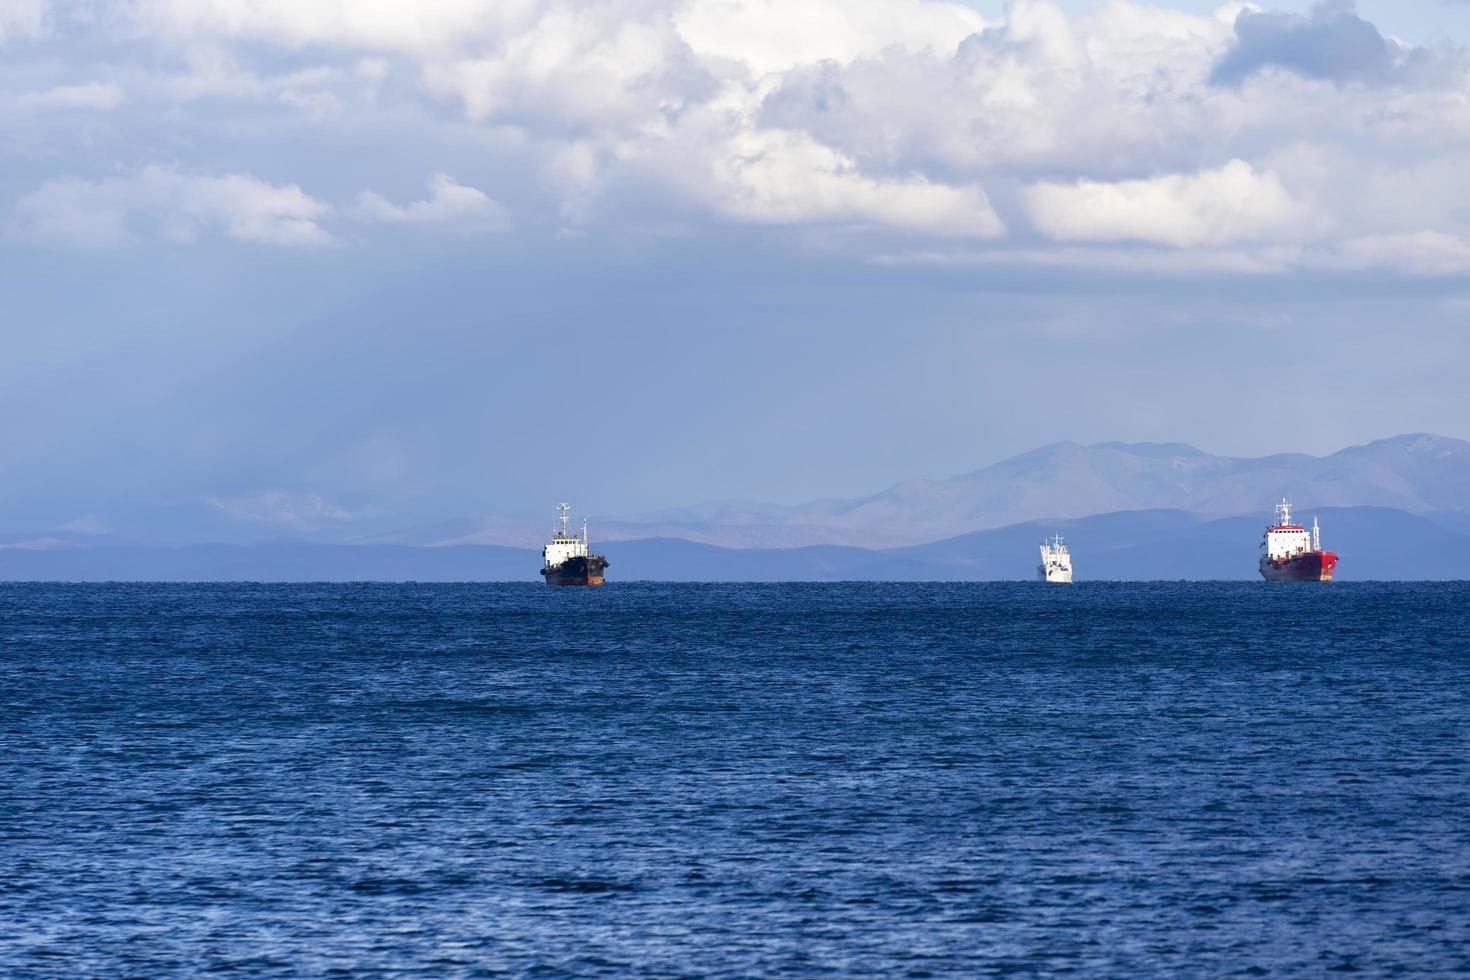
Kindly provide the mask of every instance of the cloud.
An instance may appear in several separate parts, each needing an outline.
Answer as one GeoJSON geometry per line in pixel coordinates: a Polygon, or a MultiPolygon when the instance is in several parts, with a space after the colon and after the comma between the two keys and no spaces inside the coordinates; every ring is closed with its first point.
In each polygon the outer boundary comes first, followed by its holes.
{"type": "Polygon", "coordinates": [[[893,48],[949,54],[965,38],[986,28],[986,20],[975,11],[961,4],[915,0],[846,0],[840,4],[825,0],[698,0],[678,5],[672,18],[679,34],[699,56],[741,66],[757,77],[827,61],[843,64],[893,48]]]}
{"type": "Polygon", "coordinates": [[[49,7],[48,0],[0,0],[0,44],[13,37],[34,37],[41,33],[49,7]]]}
{"type": "Polygon", "coordinates": [[[506,39],[487,54],[425,63],[423,75],[428,90],[444,98],[457,100],[472,121],[507,121],[530,131],[560,134],[634,131],[676,115],[690,105],[706,100],[716,92],[716,80],[677,33],[667,16],[623,16],[616,6],[553,5],[524,30],[506,39]]]}
{"type": "Polygon", "coordinates": [[[1218,169],[1109,183],[1083,180],[1070,184],[1042,182],[1028,188],[1024,194],[1032,220],[1043,233],[1061,241],[1138,241],[1182,247],[1225,244],[1261,239],[1289,227],[1298,210],[1276,174],[1258,172],[1246,161],[1233,160],[1218,169]]]}
{"type": "Polygon", "coordinates": [[[66,550],[81,547],[77,542],[50,537],[32,539],[12,542],[0,543],[0,550],[48,551],[57,550],[66,550]]]}
{"type": "MultiPolygon", "coordinates": [[[[868,174],[850,157],[799,131],[746,128],[739,119],[719,112],[703,112],[659,139],[634,139],[621,142],[611,151],[610,180],[625,194],[643,199],[645,209],[659,209],[673,220],[713,220],[720,223],[782,227],[819,227],[941,236],[990,238],[1004,233],[1004,226],[979,184],[947,184],[915,174],[892,177],[868,174]]],[[[596,181],[589,173],[598,166],[586,153],[579,160],[561,161],[568,180],[596,181]]]]}
{"type": "Polygon", "coordinates": [[[453,178],[441,173],[432,175],[428,182],[429,198],[401,206],[395,205],[376,193],[366,191],[359,194],[356,213],[362,220],[394,224],[447,224],[504,231],[509,225],[509,218],[504,208],[478,189],[457,183],[453,178]]]}
{"type": "Polygon", "coordinates": [[[285,89],[278,98],[284,104],[292,106],[314,118],[322,119],[341,110],[341,100],[331,92],[319,91],[302,91],[294,89],[285,89]]]}
{"type": "Polygon", "coordinates": [[[57,529],[74,533],[98,535],[107,533],[109,529],[103,519],[95,514],[85,514],[60,524],[57,529]]]}
{"type": "Polygon", "coordinates": [[[302,530],[309,530],[356,520],[357,515],[329,501],[320,494],[291,492],[276,490],[263,490],[250,495],[229,497],[207,496],[204,502],[231,520],[247,523],[284,526],[302,530]]]}
{"type": "MultiPolygon", "coordinates": [[[[1224,273],[1232,275],[1259,276],[1287,273],[1303,264],[1303,251],[1299,247],[1215,248],[1207,247],[1179,249],[1153,245],[1127,243],[1108,247],[1080,246],[1017,248],[1003,246],[979,251],[914,251],[880,255],[870,260],[874,265],[904,267],[1042,267],[1060,270],[1104,270],[1120,274],[1189,275],[1224,273]]],[[[1317,267],[1329,267],[1330,256],[1316,256],[1311,264],[1317,267]]]]}
{"type": "Polygon", "coordinates": [[[1396,65],[1395,51],[1374,26],[1357,15],[1352,0],[1322,0],[1305,16],[1245,9],[1235,18],[1235,42],[1210,75],[1215,84],[1236,85],[1256,72],[1269,67],[1283,68],[1306,77],[1341,82],[1353,81],[1378,82],[1386,80],[1396,65]]]}
{"type": "Polygon", "coordinates": [[[827,59],[845,61],[895,45],[916,49],[950,50],[964,37],[984,28],[986,20],[964,4],[931,0],[785,0],[603,0],[593,3],[547,2],[543,0],[439,0],[433,3],[406,3],[395,0],[197,0],[135,0],[133,16],[147,30],[185,38],[240,37],[297,47],[320,45],[412,54],[428,62],[445,60],[446,55],[475,49],[507,52],[536,35],[573,37],[565,31],[577,22],[600,25],[614,32],[636,24],[676,34],[703,58],[725,61],[761,74],[827,59]]]}
{"type": "Polygon", "coordinates": [[[110,247],[150,237],[176,242],[192,242],[211,230],[237,240],[270,245],[294,247],[324,245],[332,238],[317,222],[330,209],[293,185],[276,186],[247,175],[197,176],[154,165],[131,174],[91,181],[75,177],[53,178],[18,200],[10,234],[26,240],[84,247],[110,247]]]}
{"type": "Polygon", "coordinates": [[[693,195],[724,217],[741,223],[787,225],[810,223],[869,224],[907,231],[957,237],[997,237],[1006,230],[979,186],[947,186],[917,176],[901,179],[880,179],[864,174],[854,161],[801,133],[783,131],[738,134],[707,152],[704,180],[692,183],[693,195]]]}
{"type": "Polygon", "coordinates": [[[56,86],[43,91],[24,94],[19,99],[20,104],[27,107],[50,108],[112,109],[122,103],[126,97],[124,91],[115,83],[89,83],[56,86]]]}
{"type": "Polygon", "coordinates": [[[326,45],[430,54],[461,47],[476,40],[495,40],[531,20],[542,5],[538,0],[440,0],[418,3],[391,0],[136,0],[131,9],[132,18],[146,30],[189,39],[204,37],[236,37],[254,39],[298,48],[310,45],[326,45]]]}
{"type": "MultiPolygon", "coordinates": [[[[111,107],[123,126],[90,135],[89,159],[144,159],[165,136],[172,154],[192,154],[172,177],[58,178],[17,202],[11,233],[96,244],[142,238],[187,239],[209,232],[282,244],[327,240],[325,205],[291,187],[209,185],[187,173],[248,172],[273,155],[312,174],[325,199],[348,203],[343,218],[393,227],[508,229],[504,208],[475,188],[436,175],[424,199],[408,202],[357,189],[383,186],[388,156],[426,173],[475,173],[478,183],[517,195],[517,228],[581,236],[665,233],[718,236],[730,224],[791,228],[863,257],[903,250],[985,247],[1046,263],[1097,248],[1208,249],[1201,263],[1264,267],[1298,255],[1346,256],[1345,243],[1432,232],[1460,241],[1470,232],[1470,105],[1463,96],[1470,51],[1451,43],[1409,50],[1339,3],[1288,16],[1232,1],[1207,15],[1126,0],[1104,0],[1072,15],[1050,0],[1013,0],[998,20],[944,0],[469,0],[410,5],[392,0],[130,0],[101,17],[72,17],[48,32],[71,31],[103,53],[118,87],[78,86],[39,53],[23,66],[31,105],[111,107]]],[[[26,158],[63,160],[82,150],[62,121],[24,131],[26,158]]]]}
{"type": "Polygon", "coordinates": [[[1010,6],[1007,19],[965,38],[950,52],[888,49],[846,64],[831,62],[801,66],[785,73],[762,99],[758,120],[762,125],[802,130],[857,159],[865,168],[896,174],[916,172],[948,181],[971,180],[993,185],[997,177],[1080,171],[1108,173],[1174,169],[1199,158],[1195,135],[1210,125],[1211,105],[1200,98],[1209,63],[1228,45],[1230,26],[1215,19],[1114,1],[1080,18],[1070,18],[1055,4],[1023,0],[1010,6]]]}
{"type": "Polygon", "coordinates": [[[1387,269],[1418,276],[1449,276],[1470,273],[1470,243],[1465,238],[1432,230],[1424,230],[1410,233],[1367,236],[1350,239],[1311,259],[1326,266],[1354,270],[1387,269]]]}
{"type": "Polygon", "coordinates": [[[1224,273],[1253,276],[1280,275],[1304,270],[1389,273],[1412,278],[1456,277],[1470,274],[1470,239],[1426,229],[1418,232],[1364,236],[1304,245],[1267,244],[1236,246],[1207,246],[1182,249],[1160,245],[1125,243],[1108,247],[1074,246],[1043,248],[994,248],[981,251],[912,251],[875,256],[871,261],[876,265],[964,267],[1045,266],[1060,268],[1101,269],[1123,273],[1170,274],[1224,273]]]}

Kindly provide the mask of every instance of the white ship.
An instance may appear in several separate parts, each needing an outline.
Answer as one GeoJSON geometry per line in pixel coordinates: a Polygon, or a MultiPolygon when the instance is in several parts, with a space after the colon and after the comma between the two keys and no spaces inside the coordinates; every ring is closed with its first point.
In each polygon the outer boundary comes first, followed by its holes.
{"type": "Polygon", "coordinates": [[[1072,582],[1072,569],[1069,551],[1060,536],[1056,534],[1050,542],[1045,542],[1040,545],[1041,560],[1038,569],[1038,578],[1042,581],[1068,583],[1072,582]]]}

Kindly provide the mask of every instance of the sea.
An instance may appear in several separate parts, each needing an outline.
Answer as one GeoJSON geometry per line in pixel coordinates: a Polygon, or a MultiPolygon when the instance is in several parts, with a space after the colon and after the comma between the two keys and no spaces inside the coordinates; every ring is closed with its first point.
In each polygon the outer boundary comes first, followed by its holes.
{"type": "Polygon", "coordinates": [[[787,584],[611,584],[601,589],[550,589],[538,584],[164,585],[0,584],[0,977],[958,976],[1431,976],[1470,972],[1470,583],[787,584]]]}

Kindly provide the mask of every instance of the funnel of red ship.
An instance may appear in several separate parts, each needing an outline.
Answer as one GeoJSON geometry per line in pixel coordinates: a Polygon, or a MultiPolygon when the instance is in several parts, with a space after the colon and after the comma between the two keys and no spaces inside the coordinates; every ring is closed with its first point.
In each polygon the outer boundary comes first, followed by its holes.
{"type": "Polygon", "coordinates": [[[1315,517],[1310,533],[1302,525],[1293,523],[1289,501],[1284,499],[1276,506],[1277,522],[1266,528],[1261,545],[1263,554],[1259,560],[1259,571],[1267,581],[1331,581],[1338,559],[1338,554],[1321,549],[1319,526],[1315,517]]]}

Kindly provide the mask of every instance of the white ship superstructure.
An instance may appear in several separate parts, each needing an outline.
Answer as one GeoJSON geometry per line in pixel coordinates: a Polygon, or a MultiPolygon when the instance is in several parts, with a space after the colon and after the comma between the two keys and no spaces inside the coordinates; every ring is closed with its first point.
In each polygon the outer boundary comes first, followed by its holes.
{"type": "Polygon", "coordinates": [[[1306,528],[1293,522],[1289,500],[1284,498],[1275,507],[1277,518],[1276,524],[1268,528],[1264,537],[1264,547],[1267,559],[1274,560],[1286,559],[1312,551],[1320,550],[1320,532],[1315,519],[1310,540],[1306,528]]]}
{"type": "Polygon", "coordinates": [[[559,526],[552,539],[543,549],[544,568],[552,568],[560,565],[573,557],[588,557],[587,525],[584,519],[579,535],[568,533],[569,515],[569,504],[561,503],[557,506],[559,526]]]}
{"type": "Polygon", "coordinates": [[[1060,536],[1056,534],[1050,542],[1043,542],[1040,546],[1041,561],[1038,567],[1038,576],[1041,581],[1068,583],[1072,582],[1072,566],[1068,549],[1060,536]]]}

